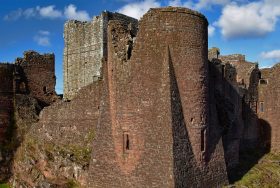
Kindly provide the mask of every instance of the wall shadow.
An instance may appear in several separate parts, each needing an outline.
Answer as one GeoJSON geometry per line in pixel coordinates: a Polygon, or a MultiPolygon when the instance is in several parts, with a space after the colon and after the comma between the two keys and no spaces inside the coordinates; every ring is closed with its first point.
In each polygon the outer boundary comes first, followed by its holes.
{"type": "Polygon", "coordinates": [[[8,100],[7,103],[9,105],[1,109],[2,113],[6,115],[6,120],[2,126],[6,126],[2,133],[4,134],[0,136],[2,137],[0,144],[0,156],[1,154],[0,165],[1,169],[0,174],[0,183],[3,183],[8,181],[8,180],[12,175],[12,170],[14,155],[16,151],[20,144],[19,140],[17,140],[17,135],[15,119],[14,112],[13,98],[13,94],[12,93],[8,94],[11,95],[8,97],[6,94],[5,98],[9,98],[9,102],[8,100]]]}
{"type": "Polygon", "coordinates": [[[223,141],[224,152],[229,182],[232,183],[239,180],[253,167],[254,167],[263,156],[270,151],[271,135],[271,127],[267,121],[258,118],[257,113],[258,91],[259,73],[258,69],[251,72],[249,84],[247,87],[243,80],[237,83],[237,70],[229,64],[224,64],[218,59],[214,59],[209,63],[210,77],[210,96],[214,95],[211,102],[216,108],[212,108],[211,114],[217,114],[218,123],[223,141]],[[217,112],[213,112],[214,109],[217,112]]]}
{"type": "Polygon", "coordinates": [[[172,116],[173,150],[173,158],[174,170],[173,170],[175,182],[175,187],[178,188],[187,187],[193,184],[192,179],[189,175],[194,168],[195,164],[193,164],[192,160],[194,156],[193,153],[189,138],[185,120],[184,118],[182,105],[177,80],[175,75],[175,71],[172,62],[171,57],[169,51],[169,77],[170,81],[171,111],[172,116]]]}
{"type": "Polygon", "coordinates": [[[231,169],[229,169],[229,179],[230,183],[233,183],[242,179],[242,178],[249,170],[255,166],[264,155],[270,152],[271,144],[271,128],[270,124],[266,121],[262,119],[259,119],[260,134],[260,138],[258,147],[256,148],[248,148],[248,150],[241,150],[239,154],[239,164],[235,167],[231,169]]]}

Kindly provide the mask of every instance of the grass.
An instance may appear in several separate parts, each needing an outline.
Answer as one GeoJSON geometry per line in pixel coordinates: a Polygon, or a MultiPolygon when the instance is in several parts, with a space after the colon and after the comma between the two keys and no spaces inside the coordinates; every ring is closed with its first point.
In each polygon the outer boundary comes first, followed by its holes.
{"type": "Polygon", "coordinates": [[[80,188],[80,186],[76,181],[72,180],[70,180],[67,184],[67,188],[80,188]]]}
{"type": "Polygon", "coordinates": [[[246,188],[246,187],[251,188],[273,188],[280,187],[280,153],[276,154],[268,153],[261,158],[258,163],[251,168],[241,179],[234,183],[235,187],[239,187],[246,188]]]}
{"type": "Polygon", "coordinates": [[[9,188],[11,187],[7,184],[0,184],[0,188],[9,188]]]}

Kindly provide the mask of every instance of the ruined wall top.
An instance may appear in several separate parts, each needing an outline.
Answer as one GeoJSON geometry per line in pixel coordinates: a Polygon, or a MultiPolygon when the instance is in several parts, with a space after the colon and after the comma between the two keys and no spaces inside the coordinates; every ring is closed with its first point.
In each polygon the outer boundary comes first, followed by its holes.
{"type": "Polygon", "coordinates": [[[6,62],[0,62],[0,68],[9,68],[13,66],[13,64],[6,62]]]}
{"type": "Polygon", "coordinates": [[[254,75],[258,74],[259,71],[258,66],[258,65],[259,64],[246,61],[246,59],[245,55],[239,54],[224,55],[220,55],[220,49],[215,47],[208,50],[208,60],[212,62],[214,62],[214,59],[219,59],[223,65],[229,64],[235,68],[236,70],[237,76],[236,74],[236,79],[238,83],[244,85],[244,87],[249,87],[250,83],[250,80],[253,75],[252,76],[252,72],[254,75]]]}
{"type": "Polygon", "coordinates": [[[240,62],[245,61],[245,55],[239,54],[233,54],[229,55],[221,56],[219,58],[224,62],[240,62]]]}
{"type": "Polygon", "coordinates": [[[137,19],[130,17],[120,13],[107,11],[103,11],[100,16],[94,16],[91,21],[83,21],[73,20],[69,20],[65,22],[64,27],[79,26],[85,26],[91,24],[92,22],[96,22],[96,21],[101,19],[108,18],[108,20],[118,20],[127,21],[127,17],[130,20],[128,21],[137,23],[138,21],[137,19]]]}
{"type": "Polygon", "coordinates": [[[54,64],[55,57],[56,56],[52,53],[41,54],[35,51],[29,50],[30,51],[25,51],[23,55],[23,58],[20,57],[16,58],[15,63],[17,65],[26,66],[36,64],[54,64]]]}
{"type": "Polygon", "coordinates": [[[170,12],[179,13],[188,14],[200,17],[200,18],[204,19],[208,22],[205,16],[199,12],[197,11],[192,10],[187,8],[177,7],[173,7],[169,6],[171,7],[157,8],[151,8],[148,12],[148,13],[144,15],[144,16],[148,15],[152,13],[156,14],[162,12],[170,12]]]}
{"type": "Polygon", "coordinates": [[[102,79],[102,67],[103,61],[107,59],[107,29],[109,21],[116,20],[120,21],[124,23],[135,25],[137,28],[138,20],[119,13],[104,11],[99,16],[95,16],[92,20],[88,22],[84,22],[73,20],[67,21],[64,26],[64,41],[65,45],[64,52],[64,98],[71,100],[77,93],[81,88],[101,79],[102,79]]]}
{"type": "Polygon", "coordinates": [[[220,49],[216,47],[214,47],[208,50],[208,58],[211,62],[212,59],[218,59],[220,54],[220,49]]]}
{"type": "Polygon", "coordinates": [[[261,73],[261,77],[262,79],[266,79],[272,75],[272,72],[277,71],[279,68],[280,70],[280,63],[275,64],[273,67],[268,68],[264,68],[260,69],[261,73]]]}

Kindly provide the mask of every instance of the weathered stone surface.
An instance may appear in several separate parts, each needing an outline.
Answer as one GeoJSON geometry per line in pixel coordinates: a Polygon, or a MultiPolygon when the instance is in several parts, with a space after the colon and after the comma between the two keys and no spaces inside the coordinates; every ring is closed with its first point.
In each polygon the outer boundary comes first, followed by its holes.
{"type": "Polygon", "coordinates": [[[139,28],[136,20],[120,14],[105,12],[91,22],[68,21],[65,26],[64,79],[65,99],[43,109],[38,120],[38,113],[41,109],[40,104],[50,104],[56,97],[54,90],[54,83],[53,55],[41,55],[32,51],[25,53],[25,57],[17,60],[15,65],[0,65],[0,81],[5,82],[0,87],[0,102],[4,108],[0,109],[1,124],[11,124],[15,116],[20,134],[19,140],[23,141],[17,150],[6,154],[0,150],[0,171],[11,174],[13,169],[13,176],[9,181],[16,187],[68,187],[74,184],[84,187],[220,187],[227,184],[240,159],[239,152],[248,149],[258,150],[262,147],[272,148],[274,152],[279,150],[278,111],[278,78],[279,66],[260,71],[255,63],[247,62],[244,55],[237,54],[221,56],[218,48],[210,49],[207,56],[207,19],[199,13],[185,8],[165,8],[151,9],[139,22],[139,28]],[[7,169],[2,168],[3,161],[13,161],[13,168],[7,169]],[[43,76],[38,77],[37,72],[42,72],[43,76]]]}
{"type": "Polygon", "coordinates": [[[26,51],[23,58],[17,58],[15,62],[15,92],[20,93],[27,94],[35,98],[44,106],[48,105],[52,103],[58,99],[56,95],[55,88],[56,79],[54,66],[55,58],[54,54],[44,54],[42,55],[34,51],[26,51]]]}
{"type": "Polygon", "coordinates": [[[261,69],[261,78],[259,82],[258,89],[259,89],[258,108],[259,124],[261,131],[261,138],[263,142],[266,147],[271,148],[271,150],[275,152],[280,151],[280,131],[279,116],[280,110],[279,108],[280,100],[279,96],[280,92],[280,86],[279,88],[280,79],[279,75],[280,71],[280,64],[276,64],[271,68],[261,69]]]}
{"type": "Polygon", "coordinates": [[[0,144],[5,138],[5,134],[12,120],[13,108],[13,65],[9,64],[0,64],[0,113],[0,144]]]}
{"type": "MultiPolygon", "coordinates": [[[[130,37],[128,26],[124,23],[113,21],[109,23],[108,34],[108,64],[104,75],[105,89],[103,93],[107,101],[104,105],[105,112],[100,116],[102,125],[96,127],[96,137],[93,148],[92,163],[90,167],[90,187],[196,187],[215,186],[226,184],[227,180],[221,138],[215,130],[210,131],[208,84],[207,39],[207,20],[201,15],[186,9],[167,8],[163,9],[153,9],[143,16],[139,24],[139,30],[134,44],[131,58],[127,61],[122,56],[126,51],[125,46],[130,37]],[[215,143],[210,140],[218,135],[215,143]]],[[[210,127],[215,128],[215,124],[210,127]]]]}
{"type": "Polygon", "coordinates": [[[15,64],[0,64],[0,143],[0,151],[2,158],[0,162],[0,181],[7,179],[12,175],[12,166],[15,152],[24,138],[24,136],[29,130],[32,124],[38,120],[38,115],[40,111],[44,106],[49,105],[58,99],[55,90],[54,58],[54,54],[48,54],[40,55],[39,53],[32,51],[26,51],[23,58],[17,58],[15,64]]]}
{"type": "Polygon", "coordinates": [[[118,13],[104,12],[99,16],[94,17],[91,22],[84,22],[76,21],[72,20],[67,22],[64,27],[64,39],[65,43],[64,54],[64,99],[70,100],[74,97],[81,88],[102,78],[102,60],[107,58],[107,32],[108,22],[111,20],[120,20],[137,25],[137,20],[127,16],[118,13]]]}

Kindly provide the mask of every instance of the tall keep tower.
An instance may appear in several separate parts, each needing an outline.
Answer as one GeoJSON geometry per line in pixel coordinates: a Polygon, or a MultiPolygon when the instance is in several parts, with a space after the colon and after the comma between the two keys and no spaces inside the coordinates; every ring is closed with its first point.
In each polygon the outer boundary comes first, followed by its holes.
{"type": "Polygon", "coordinates": [[[110,21],[108,28],[108,60],[104,69],[104,88],[100,110],[100,118],[96,130],[96,135],[93,147],[92,162],[90,166],[90,187],[120,187],[124,188],[133,187],[218,187],[227,181],[221,140],[214,142],[209,139],[217,135],[216,129],[209,131],[210,123],[209,108],[210,104],[208,82],[209,84],[207,52],[207,29],[208,23],[206,18],[198,12],[183,8],[168,7],[168,8],[151,9],[139,22],[139,29],[131,51],[126,48],[128,42],[131,37],[128,24],[118,21],[110,21]]]}
{"type": "Polygon", "coordinates": [[[126,22],[132,23],[137,25],[137,20],[133,18],[117,13],[104,12],[99,16],[94,17],[91,22],[83,22],[72,20],[67,22],[64,27],[64,41],[65,45],[64,52],[64,98],[71,100],[77,93],[81,88],[90,84],[96,81],[102,77],[101,69],[103,60],[107,60],[107,29],[109,20],[122,20],[126,22]]]}

